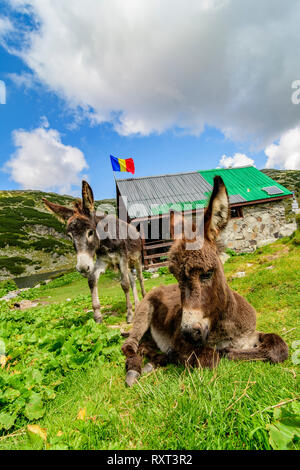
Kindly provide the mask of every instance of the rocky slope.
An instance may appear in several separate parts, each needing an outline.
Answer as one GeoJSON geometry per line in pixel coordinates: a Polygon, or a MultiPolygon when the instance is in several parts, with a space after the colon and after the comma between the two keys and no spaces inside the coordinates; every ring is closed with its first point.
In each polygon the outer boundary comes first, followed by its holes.
{"type": "MultiPolygon", "coordinates": [[[[63,196],[55,194],[28,190],[30,191],[0,191],[0,280],[32,274],[64,269],[68,269],[74,266],[75,257],[72,244],[65,235],[65,226],[46,210],[42,202],[42,196],[55,203],[71,206],[74,200],[72,196],[63,196]]],[[[105,202],[115,204],[114,200],[108,201],[98,201],[97,205],[105,202]]]]}

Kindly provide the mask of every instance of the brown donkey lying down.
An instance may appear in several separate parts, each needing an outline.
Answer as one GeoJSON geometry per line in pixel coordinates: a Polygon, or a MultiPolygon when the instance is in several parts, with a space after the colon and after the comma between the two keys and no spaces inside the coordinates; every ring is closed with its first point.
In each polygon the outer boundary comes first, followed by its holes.
{"type": "MultiPolygon", "coordinates": [[[[232,360],[260,360],[275,363],[283,362],[288,356],[288,346],[278,335],[256,332],[256,311],[242,296],[230,289],[226,281],[222,264],[219,257],[216,240],[219,234],[225,227],[229,218],[229,201],[226,188],[221,177],[216,176],[214,182],[214,186],[210,201],[204,215],[204,239],[201,249],[187,249],[189,241],[192,237],[177,239],[169,253],[169,268],[178,281],[178,285],[161,286],[150,291],[138,306],[130,335],[121,349],[126,357],[126,383],[130,386],[137,380],[141,373],[151,371],[154,365],[163,365],[174,362],[212,368],[219,363],[220,354],[232,360]],[[142,359],[145,354],[151,362],[142,369],[142,359]]],[[[200,235],[194,235],[194,241],[200,242],[200,235]]]]}

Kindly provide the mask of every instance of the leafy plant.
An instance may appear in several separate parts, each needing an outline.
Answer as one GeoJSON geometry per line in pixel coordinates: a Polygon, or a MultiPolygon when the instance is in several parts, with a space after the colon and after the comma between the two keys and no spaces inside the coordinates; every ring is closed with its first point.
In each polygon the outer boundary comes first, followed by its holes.
{"type": "Polygon", "coordinates": [[[6,280],[0,282],[0,298],[4,296],[8,293],[12,291],[17,290],[17,286],[15,282],[12,280],[6,280]]]}
{"type": "Polygon", "coordinates": [[[143,275],[144,279],[150,279],[152,277],[152,273],[148,271],[143,271],[143,275]]]}
{"type": "Polygon", "coordinates": [[[165,267],[162,267],[158,268],[158,271],[159,275],[166,275],[170,274],[169,269],[166,265],[165,267]]]}
{"type": "Polygon", "coordinates": [[[71,302],[25,311],[11,311],[6,303],[0,306],[0,338],[4,342],[7,356],[2,361],[2,367],[0,379],[0,433],[10,429],[18,422],[25,420],[31,422],[39,419],[44,415],[46,402],[55,398],[57,388],[62,382],[69,371],[84,369],[93,362],[113,361],[118,363],[120,356],[120,335],[118,331],[110,329],[103,325],[97,325],[89,315],[82,312],[82,304],[87,301],[86,296],[80,296],[71,302]]]}
{"type": "Polygon", "coordinates": [[[226,254],[227,254],[232,257],[237,256],[237,253],[233,250],[228,248],[227,250],[226,248],[226,254]]]}
{"type": "Polygon", "coordinates": [[[269,432],[269,441],[272,448],[278,450],[284,450],[293,449],[296,442],[300,440],[300,403],[295,401],[296,402],[289,403],[286,407],[275,408],[273,415],[276,423],[267,425],[267,428],[269,432]]]}

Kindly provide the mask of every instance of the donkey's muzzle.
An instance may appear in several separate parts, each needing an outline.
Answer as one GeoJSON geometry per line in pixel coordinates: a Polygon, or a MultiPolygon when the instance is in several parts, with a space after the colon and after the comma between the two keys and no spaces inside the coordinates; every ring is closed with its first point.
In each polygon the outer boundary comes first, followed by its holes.
{"type": "Polygon", "coordinates": [[[87,277],[89,275],[90,271],[90,267],[88,265],[86,266],[76,266],[76,269],[82,276],[87,277]]]}
{"type": "Polygon", "coordinates": [[[85,277],[88,277],[93,270],[94,266],[93,259],[89,254],[83,253],[79,253],[81,254],[77,254],[77,262],[76,269],[79,273],[85,277]]]}
{"type": "Polygon", "coordinates": [[[190,326],[184,326],[181,328],[181,332],[184,339],[186,341],[190,343],[196,344],[206,344],[209,333],[209,330],[208,325],[202,325],[198,323],[197,323],[190,326]]]}

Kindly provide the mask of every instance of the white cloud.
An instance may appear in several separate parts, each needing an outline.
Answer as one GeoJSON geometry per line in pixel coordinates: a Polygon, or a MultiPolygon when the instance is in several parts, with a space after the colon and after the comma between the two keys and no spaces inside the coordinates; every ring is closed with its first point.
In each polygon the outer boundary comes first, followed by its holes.
{"type": "Polygon", "coordinates": [[[9,161],[5,165],[4,169],[10,174],[12,180],[20,184],[22,188],[29,189],[50,190],[62,193],[72,193],[72,186],[79,186],[82,178],[81,172],[88,167],[83,154],[78,148],[66,145],[61,142],[59,131],[48,128],[48,123],[47,118],[43,117],[44,127],[40,127],[31,131],[17,130],[13,131],[13,139],[16,147],[16,151],[9,161]]]}
{"type": "Polygon", "coordinates": [[[32,74],[26,73],[17,74],[15,73],[7,73],[6,76],[9,79],[18,87],[31,88],[33,88],[35,84],[35,80],[32,74]]]}
{"type": "Polygon", "coordinates": [[[278,168],[289,169],[293,170],[300,169],[300,126],[299,126],[284,133],[280,139],[278,144],[271,144],[265,149],[265,153],[268,157],[266,165],[267,168],[278,168]]]}
{"type": "MultiPolygon", "coordinates": [[[[263,0],[180,0],[112,0],[106,1],[88,0],[9,0],[13,8],[30,8],[38,29],[24,28],[18,52],[39,80],[66,100],[71,108],[80,108],[94,122],[112,121],[119,134],[162,132],[169,128],[178,127],[195,134],[201,133],[205,125],[214,126],[234,140],[250,139],[262,148],[279,138],[284,132],[300,123],[299,108],[291,103],[291,83],[299,77],[299,57],[300,41],[299,28],[300,0],[263,0]]],[[[23,29],[17,25],[18,34],[23,29]]]]}
{"type": "Polygon", "coordinates": [[[1,79],[0,81],[0,103],[1,105],[6,104],[6,88],[5,81],[4,83],[1,79]]]}
{"type": "Polygon", "coordinates": [[[49,122],[46,116],[42,116],[40,120],[40,127],[48,129],[50,126],[49,122]]]}
{"type": "Polygon", "coordinates": [[[219,166],[223,167],[224,168],[231,168],[247,166],[253,166],[254,164],[254,160],[248,157],[245,154],[237,153],[232,157],[224,155],[223,155],[220,161],[219,162],[219,166]]]}
{"type": "Polygon", "coordinates": [[[13,31],[13,26],[9,19],[5,17],[0,17],[0,40],[2,35],[3,36],[4,36],[13,31]]]}

